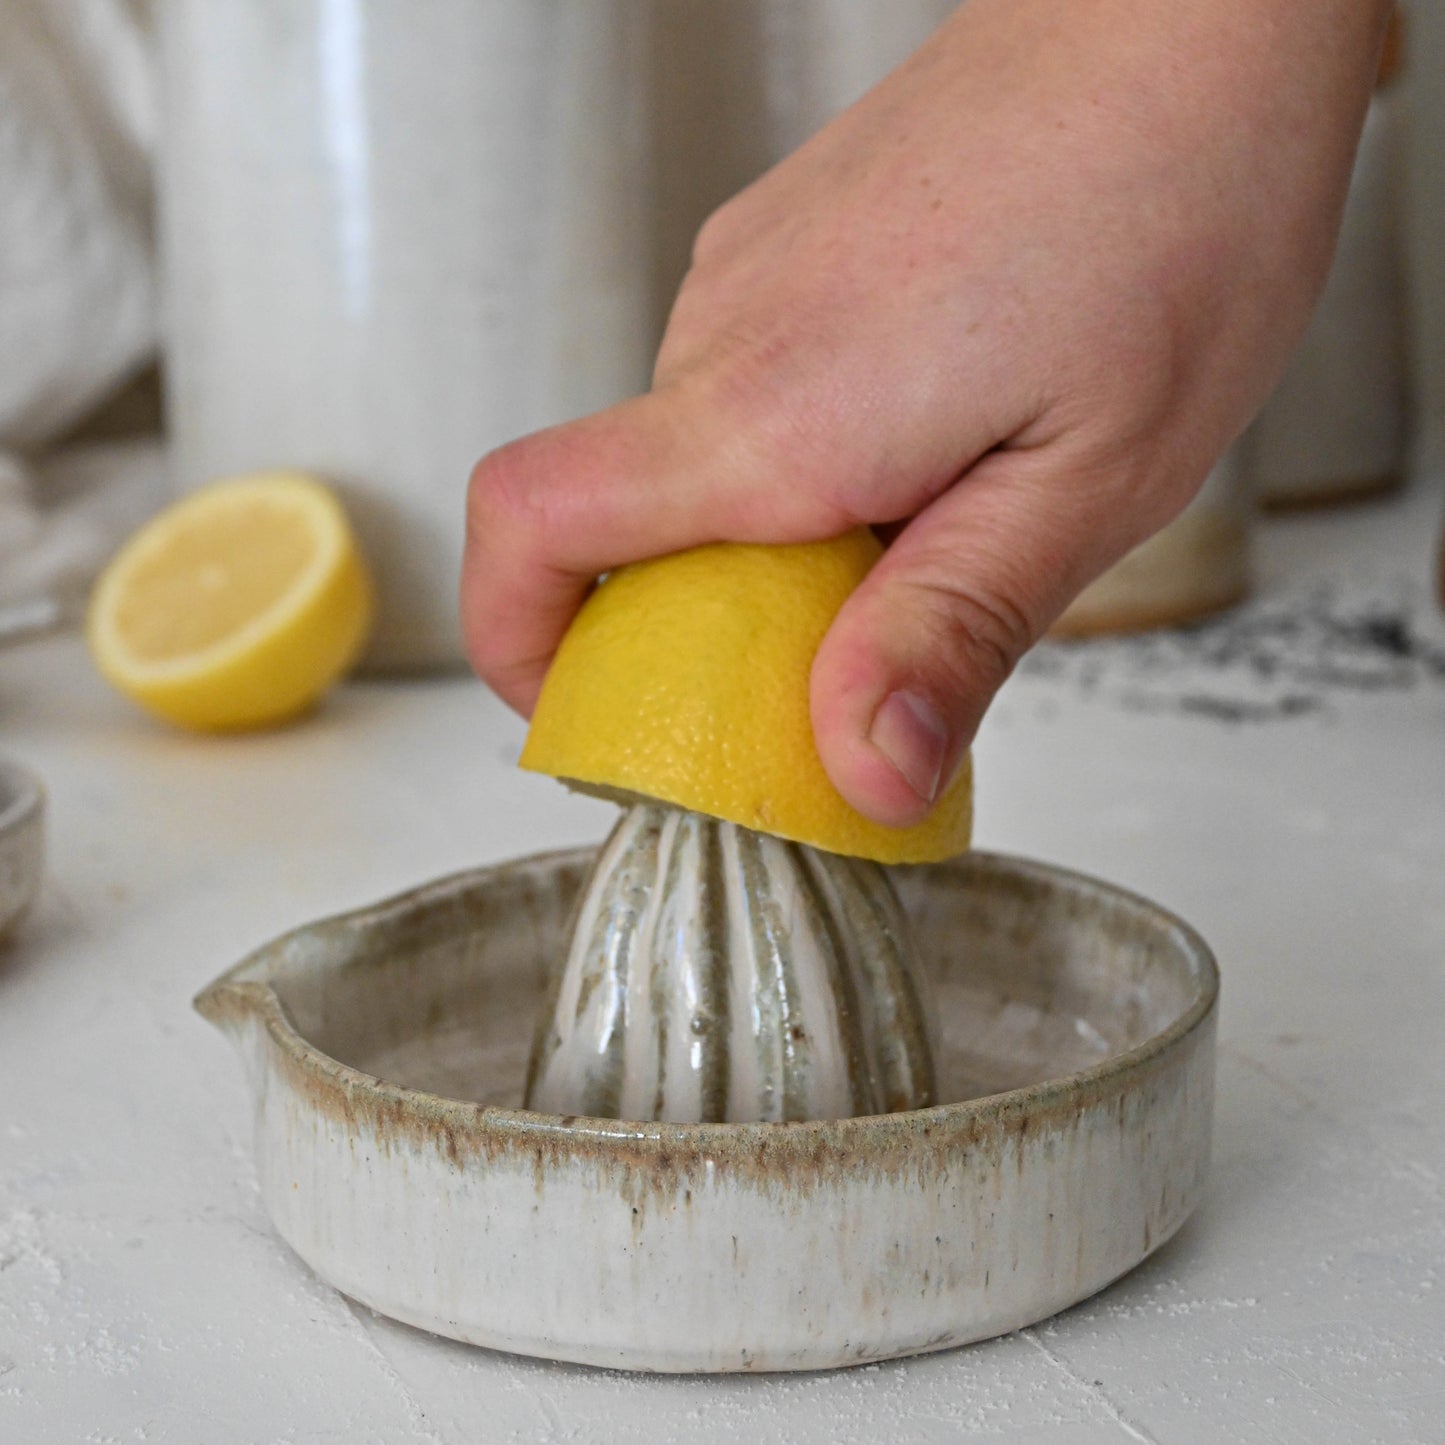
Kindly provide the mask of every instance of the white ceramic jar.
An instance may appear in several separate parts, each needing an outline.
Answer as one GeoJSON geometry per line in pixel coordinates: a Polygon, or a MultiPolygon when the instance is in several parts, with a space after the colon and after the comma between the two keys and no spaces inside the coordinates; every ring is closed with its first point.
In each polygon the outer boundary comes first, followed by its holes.
{"type": "Polygon", "coordinates": [[[162,208],[168,407],[178,485],[186,489],[221,475],[270,466],[311,469],[339,483],[379,579],[379,620],[369,663],[387,669],[443,666],[462,660],[456,601],[468,469],[487,450],[517,435],[605,405],[647,386],[655,326],[646,102],[651,6],[628,0],[171,0],[159,7],[167,86],[162,208]]]}

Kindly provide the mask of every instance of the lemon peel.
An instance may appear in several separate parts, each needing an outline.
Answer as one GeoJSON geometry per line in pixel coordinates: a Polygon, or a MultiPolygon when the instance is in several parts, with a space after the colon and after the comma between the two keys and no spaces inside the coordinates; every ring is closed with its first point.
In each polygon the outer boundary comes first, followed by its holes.
{"type": "Polygon", "coordinates": [[[93,590],[86,620],[86,638],[93,660],[108,681],[148,712],[182,727],[211,732],[255,728],[283,722],[305,711],[353,664],[365,642],[372,616],[372,585],[341,503],[323,482],[302,473],[270,472],[213,482],[160,512],[127,541],[105,569],[93,590]]]}
{"type": "Polygon", "coordinates": [[[786,545],[714,544],[620,568],[603,580],[585,602],[561,643],[539,697],[519,764],[604,796],[652,798],[826,851],[893,863],[939,861],[966,850],[971,827],[972,778],[969,758],[928,816],[917,825],[894,829],[864,817],[837,793],[816,751],[809,707],[809,677],[816,649],[841,606],[882,553],[868,529],[857,529],[833,540],[786,545]]]}

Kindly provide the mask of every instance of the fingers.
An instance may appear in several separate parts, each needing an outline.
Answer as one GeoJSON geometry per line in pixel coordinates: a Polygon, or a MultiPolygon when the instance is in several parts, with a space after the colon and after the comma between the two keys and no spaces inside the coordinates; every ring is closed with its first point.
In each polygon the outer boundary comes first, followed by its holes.
{"type": "Polygon", "coordinates": [[[694,486],[667,414],[644,399],[515,441],[481,459],[469,484],[460,614],[469,656],[478,673],[513,707],[529,716],[547,666],[563,631],[600,572],[642,554],[649,547],[688,546],[702,539],[695,532],[703,514],[686,506],[694,486]]]}
{"type": "Polygon", "coordinates": [[[834,535],[853,523],[820,489],[779,484],[781,461],[760,430],[727,427],[728,407],[690,383],[663,388],[590,417],[521,439],[483,458],[470,479],[460,612],[469,656],[476,670],[512,707],[529,716],[556,645],[599,573],[629,562],[719,540],[795,541],[834,535]]]}
{"type": "Polygon", "coordinates": [[[1120,505],[1114,518],[1099,487],[1060,485],[1046,452],[994,452],[906,526],[839,614],[815,658],[811,681],[812,718],[820,756],[834,784],[859,811],[890,826],[906,826],[921,820],[955,774],[991,699],[1020,658],[1080,589],[1138,540],[1120,505]]]}

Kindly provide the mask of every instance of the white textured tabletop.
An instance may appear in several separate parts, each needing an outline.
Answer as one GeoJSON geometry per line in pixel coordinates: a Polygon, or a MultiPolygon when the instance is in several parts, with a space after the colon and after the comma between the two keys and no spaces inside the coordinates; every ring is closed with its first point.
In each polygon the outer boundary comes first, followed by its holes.
{"type": "Polygon", "coordinates": [[[249,1102],[229,1047],[190,1011],[190,996],[238,956],[286,928],[469,865],[601,836],[611,812],[512,768],[522,727],[470,680],[361,684],[344,689],[305,726],[227,742],[183,737],[148,724],[96,682],[74,638],[0,653],[0,748],[41,771],[51,794],[50,872],[39,908],[0,952],[0,1440],[10,1445],[130,1442],[788,1442],[1012,1440],[1038,1445],[1096,1442],[1439,1442],[1445,1438],[1445,626],[1426,591],[1442,497],[1423,485],[1386,506],[1270,523],[1262,533],[1259,600],[1231,618],[1188,634],[1039,651],[1004,692],[979,745],[979,844],[1065,863],[1146,893],[1194,922],[1216,948],[1224,976],[1214,1163],[1206,1200],[1186,1228],[1133,1275],[1064,1315],[1004,1339],[935,1356],[827,1375],[728,1379],[642,1378],[516,1359],[446,1342],[372,1316],[315,1279],[270,1230],[249,1161],[249,1102]]]}

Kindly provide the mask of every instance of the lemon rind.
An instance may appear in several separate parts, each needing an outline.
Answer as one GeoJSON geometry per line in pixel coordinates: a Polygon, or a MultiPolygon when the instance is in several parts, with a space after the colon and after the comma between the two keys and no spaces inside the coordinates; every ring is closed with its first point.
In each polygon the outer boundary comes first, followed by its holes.
{"type": "Polygon", "coordinates": [[[966,853],[971,848],[974,807],[972,756],[965,758],[959,777],[939,801],[939,807],[955,807],[961,802],[955,828],[925,824],[891,828],[855,813],[856,843],[849,845],[835,829],[796,827],[783,820],[763,826],[736,809],[713,805],[673,790],[651,792],[601,777],[590,778],[558,771],[522,759],[522,769],[553,778],[575,793],[626,808],[643,803],[661,803],[725,821],[787,841],[842,856],[867,859],[890,867],[942,863],[966,853]]]}

